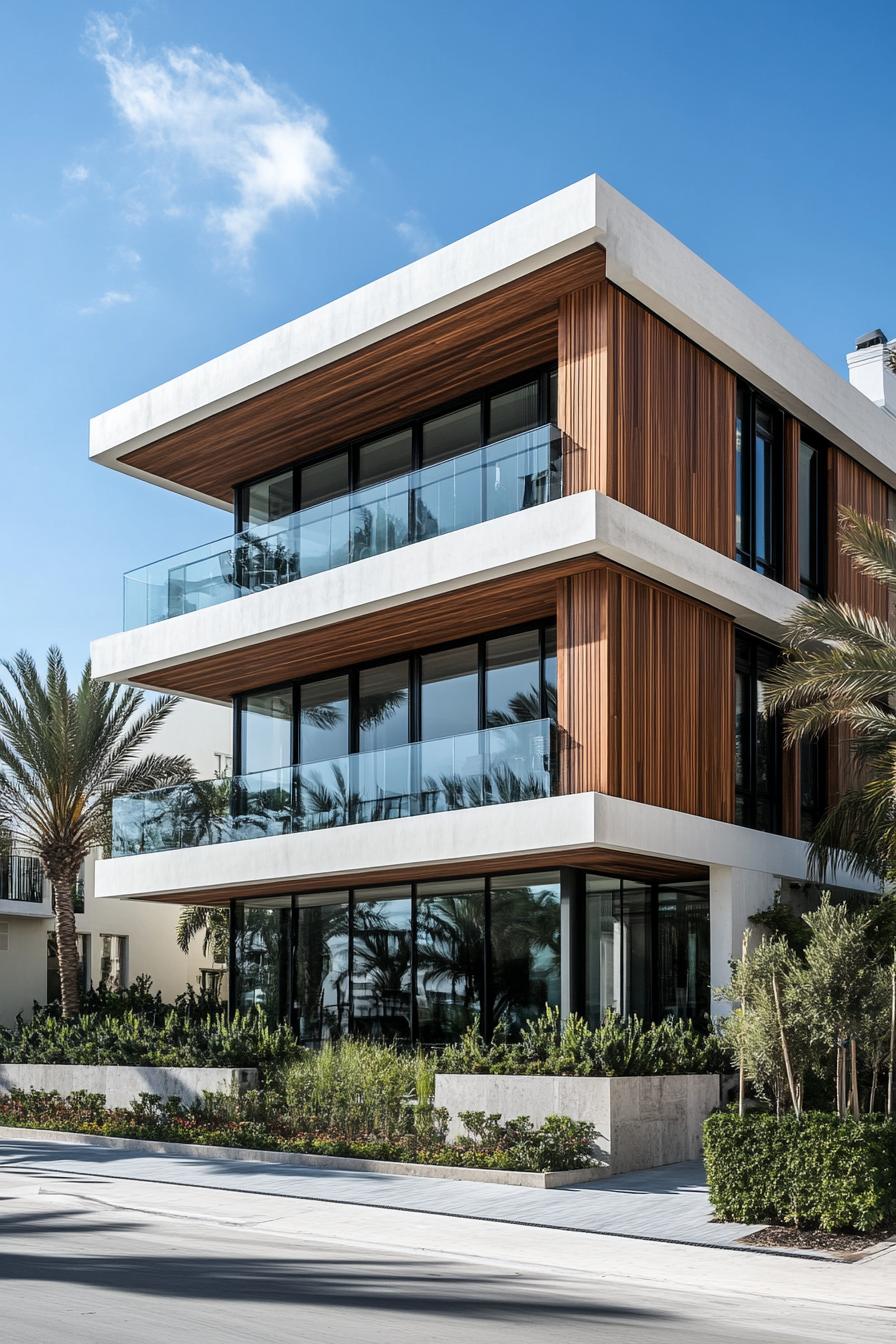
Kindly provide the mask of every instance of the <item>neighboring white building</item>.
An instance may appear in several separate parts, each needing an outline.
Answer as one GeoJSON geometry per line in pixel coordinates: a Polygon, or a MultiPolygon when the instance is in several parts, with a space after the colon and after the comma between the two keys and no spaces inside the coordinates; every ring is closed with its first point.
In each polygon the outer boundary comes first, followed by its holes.
{"type": "Polygon", "coordinates": [[[896,429],[882,333],[850,360],[853,387],[680,242],[597,177],[590,177],[117,407],[91,422],[93,461],[232,511],[233,535],[127,575],[124,631],[94,641],[96,675],[230,706],[239,789],[117,804],[113,856],[97,865],[96,884],[109,928],[136,899],[230,903],[234,921],[231,1002],[263,1004],[313,1041],[347,1029],[431,1041],[449,1039],[477,1014],[523,1019],[550,1002],[598,1018],[609,1007],[650,1016],[703,1016],[753,913],[808,877],[806,836],[843,777],[838,743],[789,753],[762,709],[765,679],[801,593],[828,593],[879,610],[878,590],[855,575],[836,547],[837,509],[848,505],[886,520],[896,479],[896,429]]]}
{"type": "MultiPolygon", "coordinates": [[[[129,985],[139,975],[150,974],[154,986],[168,1003],[190,983],[197,988],[215,970],[212,959],[203,955],[201,935],[195,939],[188,956],[181,953],[176,944],[175,932],[180,906],[141,902],[111,903],[95,899],[95,869],[98,853],[93,851],[85,862],[82,882],[83,910],[76,915],[78,936],[84,959],[84,983],[99,984],[102,979],[129,985]]],[[[34,1002],[44,1003],[56,980],[53,947],[53,907],[49,884],[41,880],[37,860],[15,859],[12,864],[13,888],[0,886],[0,929],[0,1024],[10,1026],[19,1012],[29,1017],[34,1002]]],[[[186,754],[192,759],[201,778],[229,768],[230,721],[226,712],[213,705],[185,702],[180,704],[152,740],[152,749],[168,754],[186,754]]]]}

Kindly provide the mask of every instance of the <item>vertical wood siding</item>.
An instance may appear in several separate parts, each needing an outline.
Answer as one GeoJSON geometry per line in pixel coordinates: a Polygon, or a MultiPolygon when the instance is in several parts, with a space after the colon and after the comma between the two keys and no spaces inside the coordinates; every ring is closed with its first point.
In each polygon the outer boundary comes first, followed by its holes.
{"type": "Polygon", "coordinates": [[[733,558],[735,542],[735,413],[736,379],[732,372],[615,286],[607,285],[611,296],[612,368],[610,444],[614,479],[612,493],[625,504],[733,558]]]}
{"type": "Polygon", "coordinates": [[[609,318],[608,285],[602,282],[562,296],[559,302],[558,323],[558,424],[564,435],[564,493],[572,493],[590,489],[610,492],[608,431],[610,422],[608,402],[609,386],[609,318]]]}
{"type": "Polygon", "coordinates": [[[558,717],[561,729],[561,777],[564,790],[573,791],[597,790],[645,803],[728,821],[733,818],[733,623],[728,617],[630,573],[608,567],[562,579],[558,599],[558,717]]]}

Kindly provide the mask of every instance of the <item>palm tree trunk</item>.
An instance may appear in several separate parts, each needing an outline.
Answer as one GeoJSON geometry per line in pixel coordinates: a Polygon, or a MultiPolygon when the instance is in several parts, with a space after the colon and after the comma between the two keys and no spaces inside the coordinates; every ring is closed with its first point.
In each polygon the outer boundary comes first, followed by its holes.
{"type": "Polygon", "coordinates": [[[850,1064],[852,1113],[857,1119],[860,1115],[860,1105],[857,1060],[857,1044],[855,1036],[852,1036],[850,1043],[850,1064]]]}
{"type": "Polygon", "coordinates": [[[49,874],[54,896],[56,945],[60,980],[63,1019],[78,1016],[80,1008],[80,986],[78,950],[73,895],[80,863],[73,868],[68,865],[53,869],[49,874]]]}
{"type": "Polygon", "coordinates": [[[889,1117],[893,1114],[894,1098],[894,1064],[896,1064],[896,955],[891,971],[891,1007],[888,1070],[886,1107],[886,1113],[889,1117]]]}

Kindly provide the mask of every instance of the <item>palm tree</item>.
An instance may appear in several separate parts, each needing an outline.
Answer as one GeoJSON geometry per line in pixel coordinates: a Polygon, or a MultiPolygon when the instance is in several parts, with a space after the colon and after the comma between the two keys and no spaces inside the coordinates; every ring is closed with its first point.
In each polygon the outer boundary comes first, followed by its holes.
{"type": "Polygon", "coordinates": [[[201,934],[203,939],[203,955],[208,956],[210,951],[215,962],[222,963],[227,962],[229,953],[229,907],[225,905],[208,907],[196,905],[183,907],[178,917],[176,928],[176,939],[178,947],[186,956],[194,939],[201,934]]]}
{"type": "MultiPolygon", "coordinates": [[[[816,871],[822,875],[834,860],[854,874],[869,873],[883,879],[896,874],[896,632],[887,622],[840,600],[822,599],[804,602],[786,626],[785,640],[789,648],[782,663],[767,677],[767,711],[785,711],[785,744],[792,745],[818,737],[832,729],[845,733],[854,762],[849,784],[829,808],[813,834],[811,857],[816,871]]],[[[891,595],[896,595],[896,532],[850,510],[841,510],[839,544],[859,572],[882,584],[891,595]]]]}
{"type": "Polygon", "coordinates": [[[60,649],[53,647],[48,651],[46,678],[42,678],[31,655],[24,651],[0,663],[11,684],[0,682],[0,825],[17,847],[38,857],[53,889],[63,1017],[73,1017],[79,1010],[78,963],[73,895],[82,862],[93,845],[108,845],[111,832],[111,802],[113,797],[182,782],[194,775],[189,758],[145,752],[146,744],[177,703],[173,697],[163,696],[144,709],[144,693],[133,687],[115,687],[93,680],[88,662],[76,687],[71,688],[60,649]]]}

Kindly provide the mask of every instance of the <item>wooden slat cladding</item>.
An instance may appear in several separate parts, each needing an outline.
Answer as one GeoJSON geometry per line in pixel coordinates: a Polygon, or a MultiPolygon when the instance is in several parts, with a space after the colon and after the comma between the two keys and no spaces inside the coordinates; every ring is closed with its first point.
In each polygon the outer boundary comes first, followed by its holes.
{"type": "Polygon", "coordinates": [[[123,461],[144,471],[229,502],[235,484],[358,435],[365,434],[501,378],[557,357],[558,304],[563,295],[598,281],[604,274],[605,253],[601,247],[592,246],[314,371],[308,373],[125,455],[123,461]]]}
{"type": "Polygon", "coordinates": [[[157,689],[224,701],[241,691],[322,672],[430,644],[439,643],[554,615],[557,577],[595,563],[586,557],[524,572],[401,605],[385,607],[362,617],[335,622],[310,631],[272,639],[151,672],[146,681],[157,689]]]}
{"type": "Polygon", "coordinates": [[[558,597],[558,718],[561,742],[562,785],[569,791],[596,790],[650,804],[730,822],[733,817],[733,623],[727,616],[625,571],[608,567],[563,579],[558,597]]]}
{"type": "Polygon", "coordinates": [[[735,374],[625,293],[610,284],[612,342],[610,452],[611,493],[631,507],[732,558],[735,544],[735,374]]]}
{"type": "Polygon", "coordinates": [[[564,296],[560,299],[558,321],[558,424],[566,436],[564,446],[564,492],[569,493],[590,489],[611,493],[608,431],[610,423],[609,396],[610,391],[609,366],[611,309],[608,284],[604,281],[564,296]]]}
{"type": "Polygon", "coordinates": [[[832,447],[828,451],[828,590],[830,595],[867,611],[885,621],[890,615],[887,588],[858,572],[841,550],[838,541],[838,513],[841,508],[846,507],[886,525],[891,518],[891,493],[887,485],[845,453],[832,447]]]}

